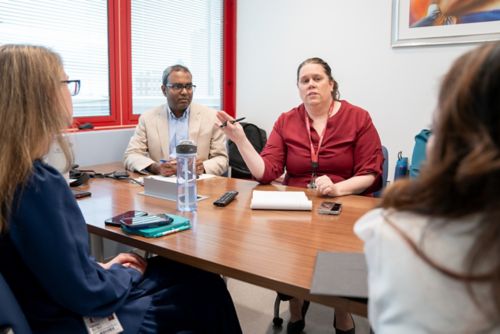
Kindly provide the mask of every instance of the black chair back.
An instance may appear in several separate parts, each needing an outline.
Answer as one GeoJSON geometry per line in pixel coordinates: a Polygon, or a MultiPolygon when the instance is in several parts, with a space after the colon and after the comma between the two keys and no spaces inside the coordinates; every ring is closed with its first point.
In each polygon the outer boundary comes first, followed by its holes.
{"type": "MultiPolygon", "coordinates": [[[[228,151],[230,171],[230,177],[236,178],[247,179],[251,179],[252,176],[237,147],[235,143],[228,139],[228,151]]],[[[267,136],[266,131],[253,124],[241,122],[241,125],[247,137],[256,151],[260,153],[264,147],[267,141],[267,136]]]]}
{"type": "Polygon", "coordinates": [[[388,171],[389,167],[388,166],[389,160],[389,156],[387,148],[384,146],[382,146],[382,151],[384,158],[383,168],[382,171],[382,185],[381,189],[372,194],[376,197],[381,197],[383,191],[387,185],[388,183],[388,171]]]}

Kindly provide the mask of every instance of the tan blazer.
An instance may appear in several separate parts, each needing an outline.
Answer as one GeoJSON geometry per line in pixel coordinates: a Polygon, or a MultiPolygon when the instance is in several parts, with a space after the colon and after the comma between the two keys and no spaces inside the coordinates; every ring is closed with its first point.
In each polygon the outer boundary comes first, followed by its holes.
{"type": "MultiPolygon", "coordinates": [[[[144,112],[140,117],[135,132],[130,141],[124,155],[124,165],[128,170],[137,171],[141,171],[153,163],[158,162],[162,159],[168,160],[169,156],[169,130],[167,113],[165,104],[144,112]]],[[[226,140],[224,135],[220,128],[215,125],[216,121],[216,111],[203,105],[191,104],[190,108],[189,123],[189,139],[194,141],[197,145],[197,159],[203,160],[204,169],[206,173],[211,174],[220,175],[226,172],[228,167],[228,157],[226,147],[226,140]]]]}

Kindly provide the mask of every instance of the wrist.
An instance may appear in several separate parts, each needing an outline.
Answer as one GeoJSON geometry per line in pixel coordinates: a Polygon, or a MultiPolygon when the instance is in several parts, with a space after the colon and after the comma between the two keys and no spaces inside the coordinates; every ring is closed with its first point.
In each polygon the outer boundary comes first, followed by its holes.
{"type": "Polygon", "coordinates": [[[155,174],[160,174],[160,164],[159,164],[155,162],[153,163],[147,167],[146,166],[146,170],[150,173],[155,174]]]}
{"type": "Polygon", "coordinates": [[[330,191],[329,190],[328,196],[335,197],[346,195],[342,192],[344,191],[339,186],[338,184],[333,184],[330,191]]]}
{"type": "Polygon", "coordinates": [[[242,137],[237,139],[237,141],[235,142],[239,150],[241,151],[241,149],[247,149],[254,150],[254,148],[249,139],[245,136],[242,137]]]}

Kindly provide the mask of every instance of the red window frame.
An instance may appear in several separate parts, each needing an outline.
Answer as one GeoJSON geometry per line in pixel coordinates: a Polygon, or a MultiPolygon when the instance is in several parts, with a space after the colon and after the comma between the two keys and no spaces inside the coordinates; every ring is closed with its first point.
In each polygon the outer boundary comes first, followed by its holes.
{"type": "MultiPolygon", "coordinates": [[[[74,127],[77,128],[79,124],[90,122],[95,126],[95,130],[103,129],[129,127],[136,124],[139,116],[132,114],[132,77],[131,46],[131,0],[108,0],[108,35],[109,51],[110,115],[106,116],[80,117],[75,118],[74,127]]],[[[222,95],[222,108],[231,115],[236,116],[236,8],[237,0],[224,0],[223,7],[223,52],[222,95]]]]}
{"type": "Polygon", "coordinates": [[[237,0],[224,0],[223,29],[223,71],[222,106],[225,111],[234,117],[236,114],[236,51],[237,7],[237,0]]]}

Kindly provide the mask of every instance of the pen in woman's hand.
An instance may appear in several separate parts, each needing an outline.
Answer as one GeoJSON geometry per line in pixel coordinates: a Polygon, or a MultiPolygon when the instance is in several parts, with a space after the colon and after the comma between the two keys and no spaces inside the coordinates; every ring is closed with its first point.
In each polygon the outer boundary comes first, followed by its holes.
{"type": "MultiPolygon", "coordinates": [[[[232,125],[233,124],[237,122],[239,122],[245,119],[247,117],[242,117],[231,121],[229,121],[232,125]]],[[[223,122],[220,126],[220,128],[223,128],[227,126],[228,121],[227,121],[223,122]]]]}

